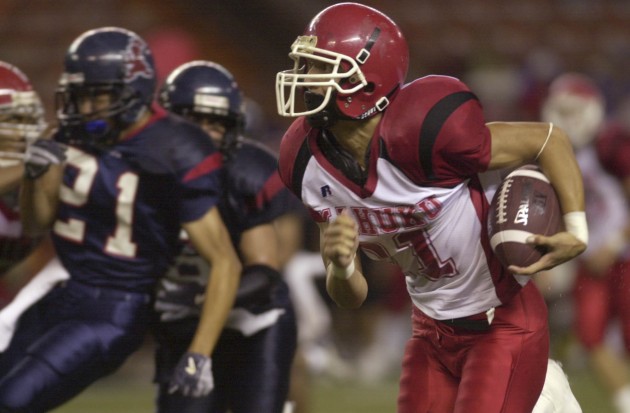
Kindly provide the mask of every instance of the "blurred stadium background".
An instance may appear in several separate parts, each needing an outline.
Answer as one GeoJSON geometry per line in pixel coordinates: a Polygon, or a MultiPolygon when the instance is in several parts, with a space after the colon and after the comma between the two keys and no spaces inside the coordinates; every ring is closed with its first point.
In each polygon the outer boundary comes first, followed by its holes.
{"type": "MultiPolygon", "coordinates": [[[[380,9],[399,23],[410,44],[412,61],[409,79],[432,73],[457,76],[467,82],[484,104],[488,120],[537,120],[541,99],[549,82],[555,75],[568,70],[588,73],[602,86],[609,104],[608,110],[612,116],[624,116],[630,105],[630,0],[395,0],[362,2],[380,9]]],[[[292,42],[316,11],[336,2],[317,0],[185,0],[0,0],[0,59],[16,64],[28,75],[44,100],[50,121],[54,118],[54,93],[65,51],[73,39],[86,30],[107,25],[126,27],[138,33],[150,43],[155,55],[160,79],[181,62],[198,58],[218,61],[232,71],[253,103],[249,110],[250,131],[274,149],[288,121],[275,115],[274,74],[289,67],[287,53],[292,42]]],[[[309,413],[394,412],[397,388],[397,367],[390,367],[370,376],[355,365],[353,373],[323,370],[310,377],[307,407],[303,411],[309,413]]],[[[144,350],[133,357],[119,373],[98,383],[68,405],[58,409],[59,413],[153,412],[151,345],[150,341],[144,350]]],[[[602,388],[590,375],[581,351],[573,342],[568,330],[571,320],[570,302],[565,291],[549,294],[554,343],[554,356],[563,360],[575,393],[585,412],[604,413],[613,411],[602,388]]],[[[371,316],[386,308],[378,294],[386,288],[377,288],[372,304],[362,312],[338,315],[340,340],[349,350],[339,352],[351,364],[379,358],[383,354],[367,352],[359,361],[351,348],[357,342],[348,339],[347,326],[370,325],[371,316]]],[[[405,314],[405,303],[399,304],[397,312],[405,314]]]]}

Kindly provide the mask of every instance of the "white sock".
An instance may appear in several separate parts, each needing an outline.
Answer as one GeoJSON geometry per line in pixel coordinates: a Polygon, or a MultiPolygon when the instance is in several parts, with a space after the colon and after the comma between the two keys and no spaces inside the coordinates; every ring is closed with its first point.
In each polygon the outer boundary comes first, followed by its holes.
{"type": "Polygon", "coordinates": [[[614,403],[619,413],[630,413],[630,384],[628,384],[618,390],[614,396],[614,403]]]}

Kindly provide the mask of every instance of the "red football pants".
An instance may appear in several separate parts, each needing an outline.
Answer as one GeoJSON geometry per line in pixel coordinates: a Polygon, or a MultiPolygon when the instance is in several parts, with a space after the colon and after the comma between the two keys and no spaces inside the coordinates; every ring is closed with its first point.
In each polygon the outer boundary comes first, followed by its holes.
{"type": "Polygon", "coordinates": [[[615,317],[619,318],[626,351],[630,354],[630,294],[630,261],[615,263],[606,274],[598,277],[590,273],[583,267],[579,269],[574,290],[575,309],[574,328],[581,343],[590,350],[604,342],[607,327],[615,317]]]}
{"type": "Polygon", "coordinates": [[[496,308],[494,320],[488,331],[472,331],[450,326],[430,318],[414,307],[413,312],[413,334],[407,344],[403,361],[398,402],[398,413],[531,413],[544,384],[549,353],[549,335],[546,304],[534,284],[530,281],[510,302],[496,308]]]}

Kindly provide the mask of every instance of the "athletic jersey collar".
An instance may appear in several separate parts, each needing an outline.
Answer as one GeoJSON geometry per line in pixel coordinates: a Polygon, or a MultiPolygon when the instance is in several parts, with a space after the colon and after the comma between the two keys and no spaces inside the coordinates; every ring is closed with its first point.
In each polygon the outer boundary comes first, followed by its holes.
{"type": "Polygon", "coordinates": [[[360,185],[348,178],[328,160],[318,145],[317,140],[322,131],[319,129],[312,129],[308,137],[308,144],[311,152],[320,166],[329,173],[342,184],[358,196],[362,198],[370,197],[374,192],[378,180],[377,169],[377,165],[380,154],[381,140],[379,134],[380,127],[377,127],[371,139],[368,150],[367,178],[364,185],[360,185]]]}

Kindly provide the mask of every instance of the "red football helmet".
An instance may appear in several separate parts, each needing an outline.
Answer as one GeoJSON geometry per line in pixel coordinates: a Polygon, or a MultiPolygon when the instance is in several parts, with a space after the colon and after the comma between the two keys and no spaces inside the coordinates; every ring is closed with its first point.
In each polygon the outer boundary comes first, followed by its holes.
{"type": "Polygon", "coordinates": [[[333,108],[340,117],[348,119],[366,119],[385,109],[392,97],[405,81],[409,64],[408,45],[400,29],[392,20],[376,9],[356,3],[341,3],[326,8],[313,18],[302,36],[298,36],[288,56],[294,61],[294,69],[277,73],[276,82],[276,95],[279,114],[283,116],[312,115],[324,110],[334,98],[333,108]],[[296,99],[304,93],[305,88],[318,88],[325,92],[322,99],[300,111],[296,107],[296,99]],[[309,68],[314,65],[326,65],[327,73],[309,73],[309,68]]]}
{"type": "Polygon", "coordinates": [[[567,133],[575,148],[583,147],[593,140],[604,121],[605,115],[605,102],[602,92],[592,79],[585,75],[577,73],[566,73],[556,78],[550,85],[548,95],[542,106],[542,117],[544,121],[551,122],[560,127],[567,133]]]}
{"type": "Polygon", "coordinates": [[[40,99],[38,95],[33,89],[29,80],[24,73],[14,66],[0,60],[0,115],[3,121],[8,120],[8,117],[21,117],[28,121],[29,124],[35,124],[43,121],[43,107],[40,99]]]}
{"type": "MultiPolygon", "coordinates": [[[[40,136],[46,125],[42,103],[38,95],[33,89],[29,80],[21,70],[6,62],[0,61],[0,138],[14,139],[18,137],[24,137],[28,144],[40,136]]],[[[0,155],[0,166],[7,166],[14,163],[11,158],[20,159],[24,154],[3,151],[0,155]]]]}

